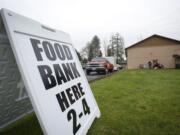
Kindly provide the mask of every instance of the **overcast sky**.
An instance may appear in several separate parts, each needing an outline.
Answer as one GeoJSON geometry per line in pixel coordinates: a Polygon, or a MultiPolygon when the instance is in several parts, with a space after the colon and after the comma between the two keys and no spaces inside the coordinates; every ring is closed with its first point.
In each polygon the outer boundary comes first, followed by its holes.
{"type": "Polygon", "coordinates": [[[112,33],[119,32],[124,38],[126,47],[144,38],[153,34],[159,34],[180,40],[180,0],[0,0],[0,8],[6,8],[33,19],[49,26],[53,28],[61,30],[66,32],[70,34],[75,48],[79,50],[86,45],[87,42],[91,40],[94,35],[99,36],[102,46],[105,39],[107,42],[112,33]]]}

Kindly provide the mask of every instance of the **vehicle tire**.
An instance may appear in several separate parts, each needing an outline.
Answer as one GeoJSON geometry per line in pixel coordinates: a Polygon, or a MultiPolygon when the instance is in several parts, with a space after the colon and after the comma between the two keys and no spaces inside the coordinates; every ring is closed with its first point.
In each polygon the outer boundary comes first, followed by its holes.
{"type": "Polygon", "coordinates": [[[108,74],[108,69],[105,69],[104,72],[105,75],[108,74]]]}
{"type": "Polygon", "coordinates": [[[90,75],[90,71],[86,71],[86,74],[89,75],[90,75]]]}
{"type": "Polygon", "coordinates": [[[100,72],[101,71],[96,71],[99,76],[100,72]]]}

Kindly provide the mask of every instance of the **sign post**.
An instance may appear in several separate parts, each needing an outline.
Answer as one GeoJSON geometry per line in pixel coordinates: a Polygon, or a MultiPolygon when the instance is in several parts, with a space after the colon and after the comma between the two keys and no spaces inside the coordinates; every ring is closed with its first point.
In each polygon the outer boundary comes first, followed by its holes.
{"type": "Polygon", "coordinates": [[[30,19],[24,17],[6,9],[2,9],[1,13],[6,30],[16,61],[29,96],[35,112],[37,116],[44,133],[44,134],[55,135],[77,135],[86,134],[91,125],[95,118],[100,117],[100,112],[91,90],[84,73],[74,48],[72,45],[70,37],[67,33],[50,28],[30,19]]]}

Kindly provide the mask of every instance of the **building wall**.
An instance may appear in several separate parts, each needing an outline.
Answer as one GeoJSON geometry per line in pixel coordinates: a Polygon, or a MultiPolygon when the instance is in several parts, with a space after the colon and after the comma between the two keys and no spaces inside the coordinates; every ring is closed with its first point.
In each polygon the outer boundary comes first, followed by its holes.
{"type": "Polygon", "coordinates": [[[145,41],[127,49],[127,65],[128,69],[135,69],[139,68],[139,65],[142,64],[147,64],[147,62],[154,59],[158,59],[158,62],[164,65],[166,69],[167,68],[175,68],[175,60],[172,56],[174,55],[172,54],[180,54],[180,44],[177,44],[176,42],[166,39],[155,37],[153,37],[145,41]]]}

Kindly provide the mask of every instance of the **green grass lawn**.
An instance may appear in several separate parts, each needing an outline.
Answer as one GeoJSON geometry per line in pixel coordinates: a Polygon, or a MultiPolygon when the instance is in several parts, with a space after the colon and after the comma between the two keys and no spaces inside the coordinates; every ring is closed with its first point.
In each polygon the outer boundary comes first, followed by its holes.
{"type": "MultiPolygon", "coordinates": [[[[101,111],[101,118],[96,120],[93,124],[88,133],[88,135],[180,135],[180,70],[126,70],[115,74],[107,78],[91,83],[91,87],[101,111]]],[[[29,135],[37,135],[42,133],[36,118],[34,114],[33,114],[25,118],[8,127],[0,134],[5,135],[29,135]]]]}

